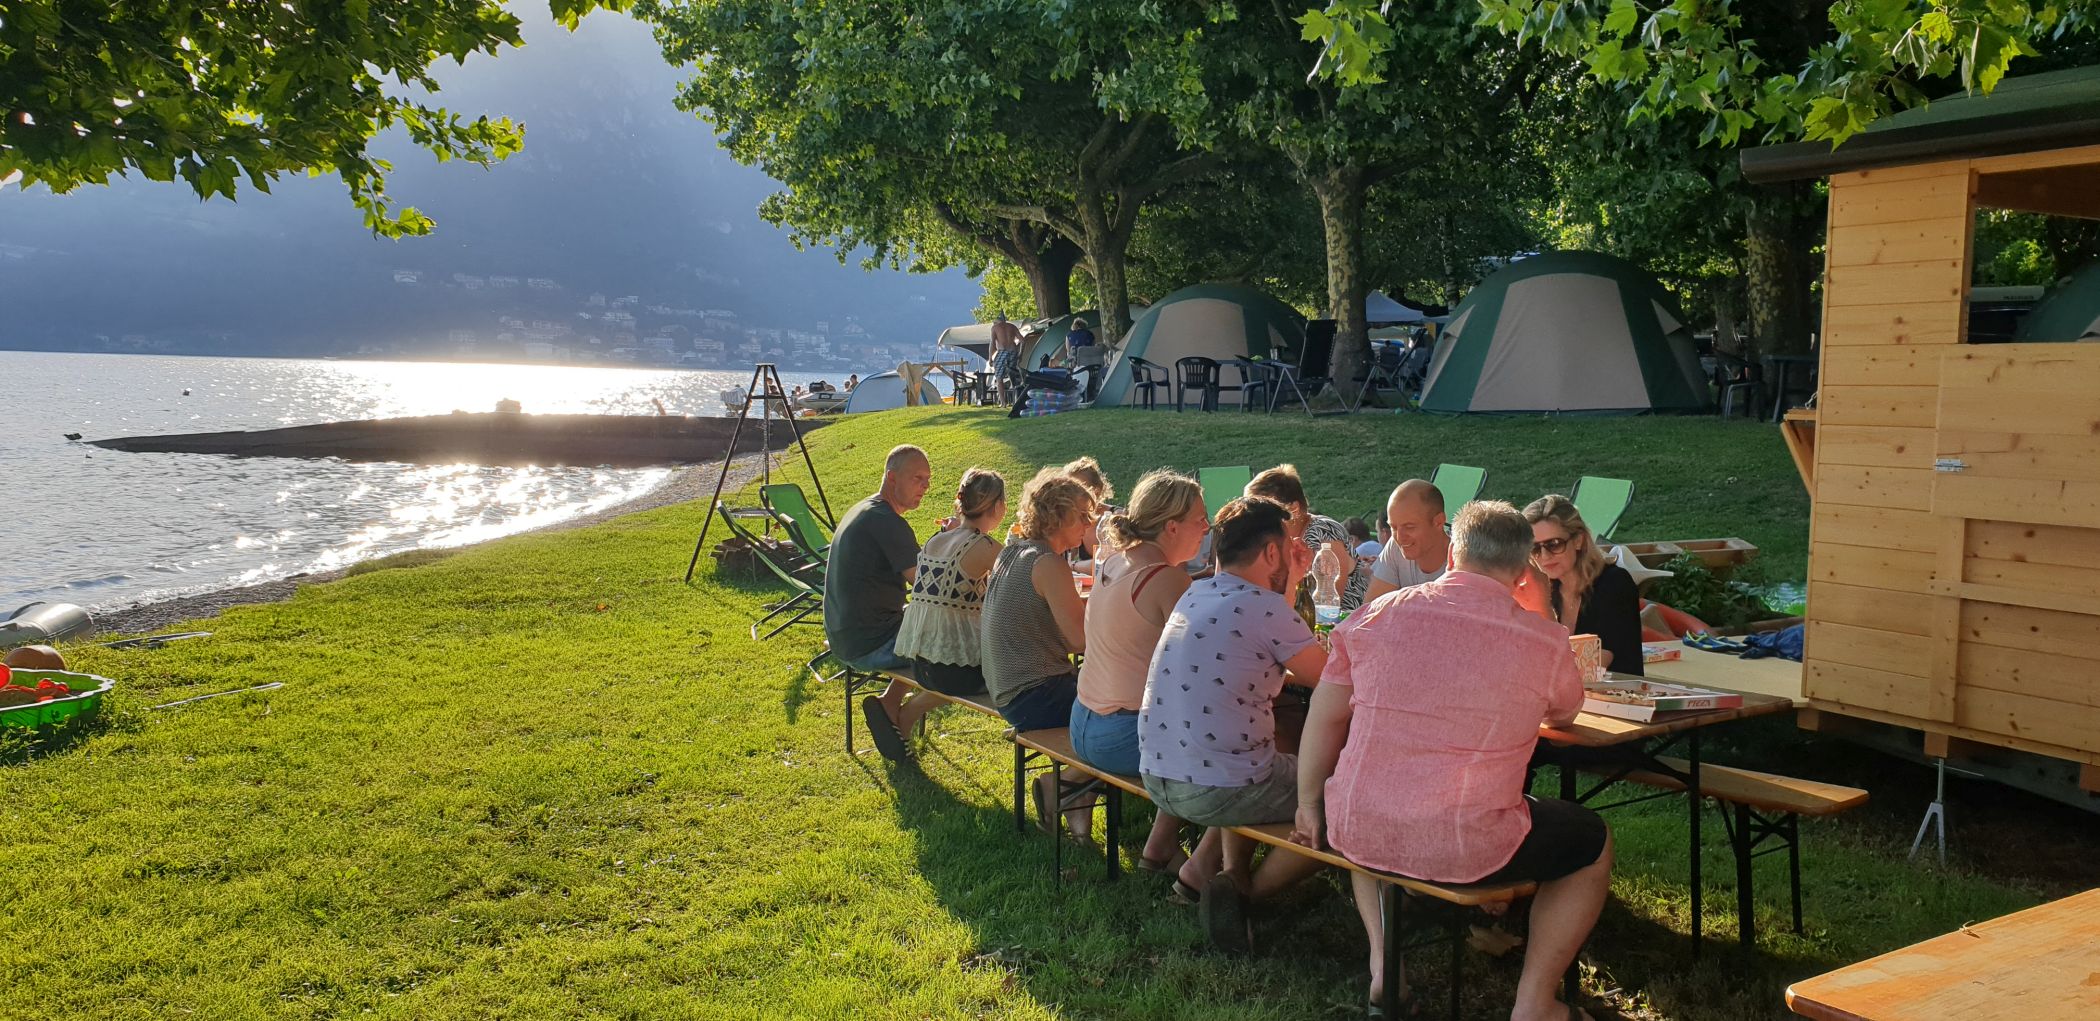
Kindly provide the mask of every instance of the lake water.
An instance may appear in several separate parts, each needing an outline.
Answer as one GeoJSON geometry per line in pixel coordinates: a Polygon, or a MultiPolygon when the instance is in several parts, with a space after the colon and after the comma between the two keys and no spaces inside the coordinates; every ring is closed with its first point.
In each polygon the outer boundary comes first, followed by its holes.
{"type": "MultiPolygon", "coordinates": [[[[64,439],[263,428],[341,420],[493,410],[498,399],[518,399],[526,412],[655,414],[658,400],[673,414],[724,415],[719,393],[749,380],[750,372],[413,362],[384,362],[55,354],[0,351],[0,379],[9,383],[0,405],[0,461],[9,513],[0,531],[0,614],[31,600],[71,602],[99,610],[333,568],[409,549],[457,546],[556,522],[624,502],[662,484],[670,470],[354,464],[339,461],[115,452],[64,439]]],[[[815,374],[782,372],[788,386],[810,382],[815,374]]]]}

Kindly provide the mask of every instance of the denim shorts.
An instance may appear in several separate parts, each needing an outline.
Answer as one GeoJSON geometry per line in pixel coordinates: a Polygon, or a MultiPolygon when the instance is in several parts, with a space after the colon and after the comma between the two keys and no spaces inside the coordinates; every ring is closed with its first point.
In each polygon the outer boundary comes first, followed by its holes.
{"type": "Polygon", "coordinates": [[[1077,674],[1065,674],[1042,680],[1023,690],[1004,706],[998,707],[1000,714],[1018,731],[1053,729],[1068,723],[1072,706],[1076,700],[1077,674]]]}
{"type": "Polygon", "coordinates": [[[896,650],[897,635],[892,634],[881,646],[856,659],[840,658],[852,669],[866,673],[895,673],[910,677],[913,672],[913,663],[911,659],[899,656],[896,650]]]}
{"type": "Polygon", "coordinates": [[[1121,710],[1105,714],[1097,713],[1075,699],[1069,717],[1069,733],[1073,748],[1078,757],[1089,765],[1115,774],[1134,776],[1141,771],[1137,728],[1138,713],[1134,710],[1121,710]]]}

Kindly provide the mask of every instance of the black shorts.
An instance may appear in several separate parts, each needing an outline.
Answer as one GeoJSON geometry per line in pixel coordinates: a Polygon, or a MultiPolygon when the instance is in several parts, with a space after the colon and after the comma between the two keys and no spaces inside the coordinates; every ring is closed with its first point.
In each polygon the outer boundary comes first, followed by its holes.
{"type": "Polygon", "coordinates": [[[1608,827],[1598,812],[1572,802],[1558,799],[1539,799],[1526,795],[1531,817],[1531,829],[1507,863],[1499,869],[1476,882],[1483,883],[1525,881],[1542,882],[1560,879],[1593,864],[1602,852],[1608,837],[1608,827]]]}
{"type": "Polygon", "coordinates": [[[960,697],[984,695],[987,690],[980,666],[961,666],[931,662],[920,658],[914,658],[914,682],[924,688],[941,694],[960,697]]]}

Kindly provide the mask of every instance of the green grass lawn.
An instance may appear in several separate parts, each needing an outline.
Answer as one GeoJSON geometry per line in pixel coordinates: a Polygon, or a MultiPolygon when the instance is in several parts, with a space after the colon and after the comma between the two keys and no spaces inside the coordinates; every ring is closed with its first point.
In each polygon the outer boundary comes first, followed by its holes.
{"type": "MultiPolygon", "coordinates": [[[[1268,948],[1236,962],[1204,953],[1192,910],[1173,906],[1149,877],[1103,883],[1097,853],[1082,852],[1062,888],[1049,882],[1047,839],[1015,835],[1007,802],[1011,754],[993,721],[952,711],[936,716],[920,770],[842,754],[839,693],[800,672],[821,636],[810,627],[755,645],[745,629],[771,588],[716,579],[709,559],[690,588],[678,582],[706,509],[696,504],[624,517],[598,527],[511,539],[305,589],[287,604],[232,610],[208,625],[216,636],[151,651],[72,650],[77,666],[121,681],[102,725],[76,740],[0,765],[1,1018],[838,1018],[1288,1018],[1349,1016],[1361,1006],[1363,936],[1336,884],[1317,883],[1260,931],[1268,948]],[[274,681],[285,688],[158,712],[145,705],[274,681]]],[[[1037,465],[1093,452],[1124,490],[1149,466],[1299,463],[1319,509],[1339,516],[1372,507],[1395,481],[1446,460],[1490,467],[1489,494],[1522,501],[1586,473],[1633,477],[1640,489],[1622,537],[1744,536],[1768,551],[1774,578],[1801,578],[1807,500],[1772,429],[1704,420],[1467,420],[1093,413],[1011,422],[984,412],[924,409],[847,420],[810,439],[835,509],[872,490],[888,447],[914,441],[931,452],[937,491],[914,519],[923,534],[965,466],[996,466],[1017,482],[1037,465]]],[[[1890,827],[1806,825],[1809,934],[1783,931],[1783,865],[1764,860],[1761,946],[1746,955],[1717,940],[1694,966],[1686,934],[1682,811],[1648,806],[1611,813],[1622,859],[1608,913],[1591,945],[1592,985],[1633,1017],[1777,1018],[1787,981],[2038,901],[2040,891],[1987,874],[1907,865],[1890,827]]],[[[1471,1016],[1502,1016],[1517,963],[1473,958],[1471,1016]]],[[[1710,827],[1708,931],[1733,940],[1732,869],[1710,827]]],[[[1782,726],[1738,741],[1737,756],[1798,741],[1782,726]]],[[[1417,980],[1440,992],[1442,961],[1424,959],[1417,980]]]]}

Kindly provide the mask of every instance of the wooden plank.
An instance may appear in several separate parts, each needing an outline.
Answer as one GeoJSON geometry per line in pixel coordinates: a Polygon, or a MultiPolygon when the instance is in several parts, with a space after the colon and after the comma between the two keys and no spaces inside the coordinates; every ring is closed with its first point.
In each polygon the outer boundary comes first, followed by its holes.
{"type": "Polygon", "coordinates": [[[1811,580],[1808,587],[1806,618],[1811,621],[1823,621],[1922,637],[1930,633],[1930,614],[1934,606],[1935,596],[1917,590],[1899,591],[1815,580],[1811,580]]]}
{"type": "Polygon", "coordinates": [[[1814,506],[1812,522],[1814,541],[1931,553],[1937,549],[1932,530],[1938,520],[1923,510],[1819,503],[1814,506]]]}
{"type": "Polygon", "coordinates": [[[2100,562],[2089,565],[2068,565],[1967,557],[1962,564],[1963,577],[1956,579],[1988,586],[2000,586],[2019,589],[2038,594],[2057,594],[2078,596],[2100,593],[2100,562]]]}
{"type": "Polygon", "coordinates": [[[1832,228],[1871,224],[1884,224],[1933,219],[1946,220],[1965,220],[1971,215],[1969,207],[1969,176],[1965,168],[1952,169],[1947,173],[1904,181],[1864,182],[1834,188],[1831,193],[1829,223],[1832,228]]]}
{"type": "Polygon", "coordinates": [[[1817,441],[1825,463],[1878,467],[1895,467],[1928,470],[1932,468],[1938,436],[1935,430],[1923,427],[1845,425],[1822,429],[1817,441]]]}
{"type": "Polygon", "coordinates": [[[2069,1021],[2100,1016],[2100,982],[2094,982],[2096,958],[2100,958],[2100,889],[1978,924],[1792,985],[1785,991],[1788,1005],[1795,1013],[1819,1021],[1939,1021],[1943,1019],[2019,1018],[2023,1021],[2069,1021]]]}
{"type": "MultiPolygon", "coordinates": [[[[2084,399],[2068,399],[2080,391],[2037,386],[2019,387],[2004,383],[1970,386],[1946,376],[1943,367],[1943,383],[1938,392],[1937,418],[1930,422],[1942,429],[1979,433],[2043,433],[2071,437],[2088,437],[2100,430],[2100,390],[2082,392],[2084,399]]],[[[1910,390],[1923,388],[1846,387],[1850,390],[1910,390]]],[[[1823,421],[1836,425],[1827,402],[1823,408],[1823,421]]],[[[1919,424],[1907,421],[1858,424],[1919,424]]]]}
{"type": "Polygon", "coordinates": [[[2100,162],[2100,145],[2034,151],[1997,156],[1976,158],[1965,162],[1978,173],[1995,173],[2061,166],[2074,166],[2100,162]]]}
{"type": "Polygon", "coordinates": [[[1826,462],[1820,469],[1816,496],[1818,503],[1857,505],[1902,509],[1923,509],[1931,506],[1935,473],[1928,469],[1867,467],[1826,462]]]}
{"type": "Polygon", "coordinates": [[[1862,184],[1917,180],[1923,178],[1936,178],[1967,172],[1968,160],[1948,160],[1938,162],[1866,169],[1831,175],[1829,181],[1833,191],[1845,189],[1862,184]]]}
{"type": "Polygon", "coordinates": [[[1928,678],[1933,669],[1930,641],[1918,635],[1866,628],[1811,619],[1807,624],[1807,645],[1810,655],[1816,662],[1842,664],[1928,678]]]}
{"type": "MultiPolygon", "coordinates": [[[[2092,397],[2100,387],[2100,346],[2062,343],[2027,343],[1965,346],[1941,352],[1941,382],[1950,387],[2053,391],[2061,396],[2092,397]]],[[[2086,400],[2088,412],[2094,406],[2086,400]]]]}
{"type": "Polygon", "coordinates": [[[1804,664],[1804,693],[1812,700],[1895,713],[1913,719],[1922,719],[1929,685],[1928,678],[1831,662],[1825,662],[1812,655],[1804,664]]]}
{"type": "Polygon", "coordinates": [[[1928,583],[1927,590],[1937,595],[1955,595],[1968,600],[2091,615],[2100,615],[2100,594],[2083,594],[2040,591],[2002,585],[1965,581],[1958,584],[1928,583]]]}
{"type": "Polygon", "coordinates": [[[1813,409],[1796,408],[1787,412],[1782,423],[1782,436],[1805,487],[1812,498],[1814,494],[1814,470],[1817,442],[1818,412],[1813,409]]]}
{"type": "Polygon", "coordinates": [[[2078,785],[2081,790],[2091,793],[2100,792],[2100,767],[2089,763],[2081,765],[2078,778],[2078,785]]]}
{"type": "MultiPolygon", "coordinates": [[[[1937,598],[1932,618],[1932,633],[1925,651],[1932,681],[1928,697],[1926,718],[1950,723],[1954,718],[1960,666],[1960,613],[1962,601],[1958,596],[1944,595],[1937,598]]],[[[1957,584],[1963,581],[1967,518],[1944,518],[1934,531],[1939,537],[1939,548],[1935,553],[1935,579],[1944,584],[1957,584]]]]}
{"type": "Polygon", "coordinates": [[[2100,708],[1966,684],[1960,690],[1955,724],[1985,732],[2022,738],[2090,753],[2100,752],[2100,708]]]}
{"type": "MultiPolygon", "coordinates": [[[[1962,639],[1965,645],[2025,650],[2100,661],[2100,622],[2100,616],[2028,607],[1965,601],[1962,610],[1962,639]]],[[[2100,662],[2091,669],[2100,676],[2100,662]]]]}
{"type": "Polygon", "coordinates": [[[1774,657],[1750,660],[1731,654],[1710,652],[1686,647],[1680,659],[1647,664],[1644,672],[1648,679],[1722,691],[1775,696],[1796,703],[1802,702],[1802,664],[1774,657]]]}
{"type": "Polygon", "coordinates": [[[1928,261],[1884,263],[1830,267],[1825,271],[1825,293],[1848,307],[1891,304],[1912,305],[1963,300],[1969,276],[1965,256],[1958,254],[1928,261]]]}
{"type": "Polygon", "coordinates": [[[2032,432],[1989,432],[1947,428],[1941,431],[1930,447],[1937,456],[1956,458],[1964,462],[1966,473],[1993,477],[2044,480],[2093,478],[2100,475],[2100,435],[2060,435],[2032,432]]]}
{"type": "Polygon", "coordinates": [[[1838,267],[1925,262],[1940,260],[1963,261],[1967,253],[1969,238],[1966,226],[1954,217],[1889,224],[1861,225],[1833,229],[1828,232],[1826,261],[1829,267],[1838,267]]]}
{"type": "Polygon", "coordinates": [[[2078,567],[2100,567],[2100,530],[2060,526],[1991,521],[1975,521],[1972,525],[1965,548],[1968,555],[1985,559],[2078,567]]]}
{"type": "Polygon", "coordinates": [[[1933,554],[1830,543],[1818,543],[1811,557],[1810,574],[1811,580],[1899,591],[1926,592],[1934,577],[1935,563],[1933,554]]]}
{"type": "Polygon", "coordinates": [[[1887,386],[1843,384],[1827,378],[1820,386],[1820,424],[1825,427],[1844,426],[1866,426],[1931,428],[1939,423],[1941,390],[1931,386],[1887,386]]]}
{"type": "Polygon", "coordinates": [[[2100,175],[2091,167],[2064,167],[2060,168],[2042,168],[1978,176],[1974,199],[1977,207],[2020,211],[2062,217],[2100,219],[2100,175]]]}
{"type": "MultiPolygon", "coordinates": [[[[1826,302],[1823,323],[1823,348],[1825,352],[1844,346],[1918,345],[1939,346],[1956,344],[1962,340],[1961,323],[1963,303],[1954,300],[1908,306],[1874,305],[1850,306],[1826,302]]],[[[1826,375],[1824,383],[1850,382],[1826,375]]]]}
{"type": "Polygon", "coordinates": [[[1956,724],[1927,721],[1912,715],[1838,703],[1830,700],[1812,699],[1810,707],[1800,712],[1819,712],[1827,719],[1850,718],[1930,732],[1942,732],[1987,746],[2011,749],[2072,762],[2100,764],[2100,751],[2086,751],[2017,736],[1989,732],[1956,724]]]}
{"type": "MultiPolygon", "coordinates": [[[[1984,688],[2082,706],[2100,708],[2100,663],[2089,658],[1965,643],[1961,650],[1959,666],[1963,688],[1984,688]]],[[[2100,734],[2095,734],[2092,739],[2100,746],[2100,734]]]]}
{"type": "Polygon", "coordinates": [[[1840,385],[1937,386],[1943,352],[1931,347],[1916,345],[1887,345],[1873,346],[1851,345],[1822,351],[1821,377],[1835,381],[1842,380],[1840,385]]]}
{"type": "MultiPolygon", "coordinates": [[[[1954,473],[1925,473],[1932,478],[1929,506],[1939,515],[2100,529],[2100,480],[2073,481],[1997,478],[1966,472],[1954,473]]],[[[1898,469],[1845,469],[1852,471],[1902,471],[1898,469]]],[[[1819,493],[1828,488],[1827,478],[1819,493]]]]}

